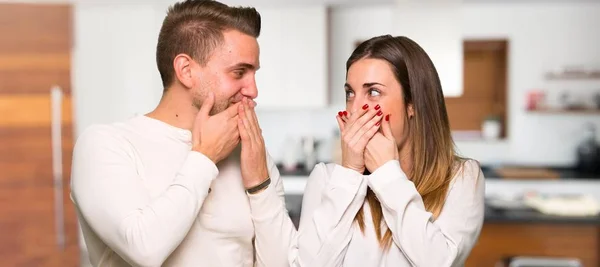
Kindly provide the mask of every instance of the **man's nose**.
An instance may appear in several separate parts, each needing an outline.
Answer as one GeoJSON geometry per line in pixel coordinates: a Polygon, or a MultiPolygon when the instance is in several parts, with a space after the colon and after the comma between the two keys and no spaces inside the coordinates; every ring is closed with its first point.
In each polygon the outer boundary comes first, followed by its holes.
{"type": "Polygon", "coordinates": [[[255,80],[253,79],[248,85],[243,88],[242,89],[241,93],[245,96],[251,99],[255,99],[258,95],[258,92],[255,80]]]}

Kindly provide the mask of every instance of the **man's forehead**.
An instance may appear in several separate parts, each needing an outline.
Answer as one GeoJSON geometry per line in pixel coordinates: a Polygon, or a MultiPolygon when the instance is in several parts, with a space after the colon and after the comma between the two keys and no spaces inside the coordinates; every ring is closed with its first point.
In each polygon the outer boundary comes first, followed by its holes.
{"type": "Polygon", "coordinates": [[[259,49],[257,40],[253,37],[236,31],[226,31],[224,34],[224,41],[220,48],[215,51],[219,56],[230,64],[242,64],[249,65],[256,69],[259,67],[259,49]]]}

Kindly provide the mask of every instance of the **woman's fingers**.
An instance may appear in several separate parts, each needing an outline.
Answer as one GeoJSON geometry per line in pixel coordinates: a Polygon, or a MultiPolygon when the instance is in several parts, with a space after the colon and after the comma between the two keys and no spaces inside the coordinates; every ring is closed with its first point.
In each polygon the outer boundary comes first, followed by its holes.
{"type": "MultiPolygon", "coordinates": [[[[381,115],[383,114],[379,106],[375,106],[377,107],[373,109],[371,109],[359,118],[353,123],[347,123],[346,126],[347,130],[347,134],[352,137],[356,136],[367,123],[374,119],[379,120],[380,120],[382,116],[381,115]]],[[[371,127],[366,127],[369,128],[371,127]]]]}
{"type": "MultiPolygon", "coordinates": [[[[369,134],[374,128],[376,133],[377,129],[378,130],[381,124],[381,119],[384,118],[380,115],[376,115],[382,113],[379,111],[378,113],[365,123],[363,127],[359,128],[356,133],[352,136],[351,141],[352,139],[351,144],[361,144],[360,140],[365,140],[366,138],[367,142],[374,134],[375,133],[369,134]]],[[[365,146],[366,142],[365,141],[364,145],[357,145],[360,147],[365,146]]]]}
{"type": "Polygon", "coordinates": [[[347,114],[345,115],[348,116],[347,124],[348,122],[351,126],[353,124],[360,118],[369,111],[369,106],[368,104],[364,104],[362,107],[357,110],[353,110],[350,114],[347,114]]]}
{"type": "Polygon", "coordinates": [[[343,119],[343,112],[340,111],[336,117],[337,122],[341,133],[345,131],[345,121],[343,119]]]}

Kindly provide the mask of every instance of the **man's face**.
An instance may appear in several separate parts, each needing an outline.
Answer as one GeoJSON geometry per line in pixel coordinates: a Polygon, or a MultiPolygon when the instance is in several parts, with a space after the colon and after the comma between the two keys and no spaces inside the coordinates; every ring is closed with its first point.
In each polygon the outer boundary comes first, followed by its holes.
{"type": "Polygon", "coordinates": [[[255,74],[259,67],[259,47],[256,38],[235,30],[228,30],[223,33],[224,37],[223,43],[213,51],[208,60],[206,66],[197,66],[199,70],[194,78],[197,86],[192,89],[193,99],[193,104],[199,108],[210,90],[215,94],[215,103],[210,114],[215,114],[224,110],[232,104],[241,101],[244,96],[254,100],[258,94],[255,79],[255,74]]]}

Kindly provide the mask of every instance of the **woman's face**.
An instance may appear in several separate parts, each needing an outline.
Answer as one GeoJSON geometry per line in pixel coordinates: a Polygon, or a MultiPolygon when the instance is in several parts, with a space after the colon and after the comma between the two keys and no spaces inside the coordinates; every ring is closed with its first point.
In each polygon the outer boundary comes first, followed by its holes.
{"type": "MultiPolygon", "coordinates": [[[[391,67],[387,61],[378,59],[368,58],[363,58],[352,64],[348,70],[345,88],[346,92],[346,109],[350,113],[360,109],[363,105],[368,104],[370,110],[379,104],[384,116],[390,114],[390,122],[394,138],[399,147],[402,147],[408,136],[407,118],[406,114],[407,110],[403,98],[402,87],[395,77],[391,67]]],[[[408,109],[409,116],[413,116],[412,106],[408,109]]]]}

